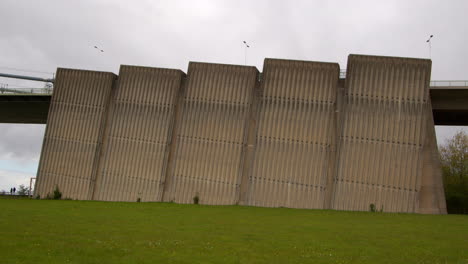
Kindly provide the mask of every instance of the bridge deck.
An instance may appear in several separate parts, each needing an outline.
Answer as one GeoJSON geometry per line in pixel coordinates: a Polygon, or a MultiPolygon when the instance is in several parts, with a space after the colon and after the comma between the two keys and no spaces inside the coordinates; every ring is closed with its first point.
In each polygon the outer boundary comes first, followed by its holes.
{"type": "Polygon", "coordinates": [[[468,87],[440,86],[435,87],[431,87],[430,92],[432,106],[434,119],[436,125],[451,125],[464,126],[468,125],[468,87]]]}
{"type": "Polygon", "coordinates": [[[46,124],[49,107],[50,103],[51,95],[32,95],[0,95],[0,123],[15,123],[38,124],[46,124]]]}
{"type": "MultiPolygon", "coordinates": [[[[51,95],[49,94],[31,94],[25,93],[23,94],[0,94],[0,123],[18,123],[41,124],[46,124],[51,95]]],[[[464,126],[468,125],[468,86],[439,85],[430,87],[430,92],[435,125],[464,126]]],[[[431,85],[435,84],[431,82],[431,85]]],[[[445,84],[441,82],[440,84],[445,84]]]]}

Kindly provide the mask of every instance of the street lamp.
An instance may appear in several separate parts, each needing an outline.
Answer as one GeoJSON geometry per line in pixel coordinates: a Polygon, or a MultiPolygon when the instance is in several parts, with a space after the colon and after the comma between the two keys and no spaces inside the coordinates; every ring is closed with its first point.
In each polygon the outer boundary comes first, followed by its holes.
{"type": "Polygon", "coordinates": [[[100,48],[96,46],[94,46],[94,48],[101,52],[103,52],[105,51],[100,48]]]}
{"type": "Polygon", "coordinates": [[[250,47],[245,40],[243,42],[245,46],[244,51],[245,49],[245,61],[244,62],[246,66],[247,54],[247,49],[250,48],[250,47]]]}
{"type": "Polygon", "coordinates": [[[433,37],[433,35],[430,35],[430,36],[427,40],[426,42],[429,44],[429,48],[430,60],[431,58],[431,40],[433,37]]]}

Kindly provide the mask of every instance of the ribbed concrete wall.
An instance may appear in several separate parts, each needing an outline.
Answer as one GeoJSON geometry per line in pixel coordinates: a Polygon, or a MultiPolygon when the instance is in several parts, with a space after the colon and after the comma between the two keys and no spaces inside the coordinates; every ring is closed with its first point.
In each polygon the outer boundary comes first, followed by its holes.
{"type": "Polygon", "coordinates": [[[58,185],[64,196],[77,199],[89,199],[89,192],[93,176],[95,172],[102,139],[102,134],[105,124],[107,106],[116,75],[111,73],[64,69],[58,68],[56,76],[56,81],[50,107],[37,177],[35,194],[44,197],[58,185]]]}
{"type": "Polygon", "coordinates": [[[177,119],[176,137],[174,155],[169,172],[167,186],[164,196],[164,201],[174,201],[180,203],[192,203],[194,197],[198,195],[202,204],[234,204],[238,199],[239,188],[242,174],[242,157],[250,108],[257,79],[258,71],[253,67],[199,63],[190,63],[188,73],[185,90],[181,104],[181,112],[177,119]]]}
{"type": "Polygon", "coordinates": [[[185,75],[182,71],[177,70],[131,66],[121,66],[118,83],[111,101],[106,133],[103,142],[103,150],[100,158],[96,186],[92,198],[97,200],[120,201],[135,201],[139,198],[143,201],[160,201],[161,199],[166,166],[173,124],[174,111],[182,81],[185,75]]]}
{"type": "Polygon", "coordinates": [[[236,204],[273,207],[315,208],[368,211],[371,203],[387,212],[446,213],[442,179],[429,97],[430,60],[353,55],[348,59],[346,80],[339,79],[339,65],[334,63],[266,59],[262,76],[254,67],[200,63],[190,63],[187,75],[177,70],[122,65],[118,79],[110,73],[59,69],[50,109],[36,186],[37,194],[44,196],[58,185],[66,198],[114,201],[170,201],[190,204],[197,195],[201,204],[236,204]]]}
{"type": "Polygon", "coordinates": [[[349,55],[348,62],[345,89],[344,108],[342,130],[340,134],[340,144],[337,175],[334,185],[335,190],[332,208],[343,210],[368,210],[371,203],[375,204],[377,208],[389,212],[417,212],[419,202],[418,195],[421,183],[422,161],[422,149],[425,141],[427,130],[425,114],[429,98],[428,90],[430,78],[431,62],[427,60],[400,58],[349,55]]]}
{"type": "Polygon", "coordinates": [[[430,104],[428,104],[425,115],[426,121],[426,138],[423,149],[423,162],[422,175],[419,196],[419,209],[415,212],[427,214],[446,214],[447,212],[443,182],[443,178],[437,145],[434,122],[432,115],[432,108],[430,104]]]}
{"type": "Polygon", "coordinates": [[[335,128],[335,110],[337,87],[339,75],[339,65],[335,63],[327,63],[265,59],[261,88],[262,92],[258,114],[258,125],[256,133],[256,145],[253,166],[250,170],[248,204],[258,206],[314,208],[323,208],[327,178],[335,140],[334,134],[335,128]]]}

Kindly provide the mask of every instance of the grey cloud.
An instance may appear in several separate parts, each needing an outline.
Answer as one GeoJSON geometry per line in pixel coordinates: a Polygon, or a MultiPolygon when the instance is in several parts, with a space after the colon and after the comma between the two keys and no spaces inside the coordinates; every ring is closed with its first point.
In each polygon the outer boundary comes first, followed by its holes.
{"type": "Polygon", "coordinates": [[[119,64],[137,64],[186,69],[188,60],[243,64],[243,48],[241,41],[246,39],[252,42],[252,48],[249,52],[249,62],[261,69],[264,57],[278,57],[298,59],[332,61],[340,62],[342,68],[346,68],[346,58],[349,53],[365,53],[381,55],[428,57],[428,48],[424,40],[430,34],[434,34],[433,52],[434,66],[433,76],[439,79],[448,78],[464,79],[465,72],[458,69],[467,67],[468,62],[462,58],[468,55],[463,46],[467,39],[464,12],[468,6],[466,1],[452,1],[448,4],[437,1],[237,1],[140,1],[136,4],[125,1],[16,1],[8,0],[1,3],[0,19],[8,22],[9,27],[3,29],[2,43],[0,52],[6,59],[4,63],[32,66],[52,71],[58,66],[104,70],[117,72],[119,64]],[[105,52],[101,54],[92,48],[96,44],[103,47],[105,52]]]}
{"type": "Polygon", "coordinates": [[[463,131],[468,134],[468,127],[464,126],[436,126],[436,133],[438,144],[441,145],[445,144],[447,140],[453,137],[457,132],[462,131],[463,131]]]}
{"type": "Polygon", "coordinates": [[[30,178],[35,176],[36,175],[32,174],[17,172],[2,170],[0,168],[0,191],[4,191],[9,192],[10,188],[14,187],[18,188],[18,186],[22,184],[26,186],[29,186],[30,178]]]}
{"type": "Polygon", "coordinates": [[[0,124],[0,159],[16,160],[30,162],[37,162],[39,157],[45,129],[45,125],[28,125],[0,124]]]}

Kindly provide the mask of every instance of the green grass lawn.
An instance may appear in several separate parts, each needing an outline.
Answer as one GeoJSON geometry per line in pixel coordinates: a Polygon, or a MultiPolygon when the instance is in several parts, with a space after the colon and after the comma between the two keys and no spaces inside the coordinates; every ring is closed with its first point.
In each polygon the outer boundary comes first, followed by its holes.
{"type": "Polygon", "coordinates": [[[123,203],[84,201],[65,201],[16,199],[0,199],[0,263],[468,263],[468,216],[456,215],[433,216],[427,215],[354,212],[346,212],[323,210],[301,210],[281,208],[260,208],[256,207],[185,205],[166,203],[123,203]]]}

